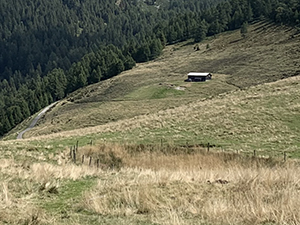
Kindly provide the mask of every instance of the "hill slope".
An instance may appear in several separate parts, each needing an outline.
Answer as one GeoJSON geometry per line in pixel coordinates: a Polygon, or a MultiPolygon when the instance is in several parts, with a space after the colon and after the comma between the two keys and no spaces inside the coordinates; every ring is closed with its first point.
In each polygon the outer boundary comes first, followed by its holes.
{"type": "Polygon", "coordinates": [[[53,134],[45,137],[51,137],[92,136],[96,138],[122,141],[157,142],[161,139],[174,141],[179,143],[192,142],[204,143],[208,141],[226,148],[248,150],[259,149],[263,151],[284,150],[294,151],[298,147],[296,135],[299,127],[294,122],[298,116],[295,99],[299,98],[297,77],[261,86],[256,85],[281,79],[299,74],[300,63],[298,56],[299,47],[298,45],[299,37],[294,30],[265,23],[255,23],[250,29],[246,38],[241,38],[239,31],[226,33],[201,43],[199,51],[194,51],[193,46],[188,43],[180,43],[166,48],[162,57],[155,61],[137,65],[134,69],[123,73],[119,76],[101,83],[77,91],[61,102],[42,120],[36,128],[25,134],[25,138],[34,137],[39,140],[39,135],[53,134]],[[185,83],[186,74],[191,71],[213,72],[213,80],[203,83],[185,83]]]}

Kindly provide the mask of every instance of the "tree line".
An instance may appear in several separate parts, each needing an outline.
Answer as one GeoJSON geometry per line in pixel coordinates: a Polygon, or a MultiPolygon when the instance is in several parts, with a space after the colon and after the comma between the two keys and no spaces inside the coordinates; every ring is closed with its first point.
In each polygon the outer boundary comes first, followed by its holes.
{"type": "Polygon", "coordinates": [[[0,136],[6,133],[23,120],[53,102],[63,98],[69,93],[86,86],[112,77],[117,75],[123,71],[130,69],[135,66],[136,62],[147,61],[155,58],[161,53],[163,46],[160,39],[153,37],[143,45],[137,48],[127,48],[122,50],[111,44],[107,46],[102,47],[98,50],[87,54],[79,61],[73,63],[69,70],[64,70],[60,68],[56,68],[50,71],[47,75],[43,76],[39,65],[36,70],[30,70],[30,75],[23,78],[20,73],[15,74],[7,80],[5,78],[0,84],[0,136]],[[132,52],[129,50],[135,50],[132,52]]]}
{"type": "Polygon", "coordinates": [[[122,0],[117,2],[102,0],[91,0],[87,1],[73,0],[55,0],[51,2],[45,0],[25,1],[18,0],[13,3],[8,0],[2,0],[0,4],[0,31],[1,38],[0,50],[0,137],[6,133],[23,120],[54,101],[61,99],[73,91],[85,86],[117,75],[123,71],[130,69],[138,62],[145,62],[159,56],[166,44],[192,39],[198,42],[209,36],[226,31],[240,28],[244,23],[267,18],[275,22],[298,26],[300,18],[299,14],[300,4],[297,0],[209,0],[205,1],[185,0],[160,1],[160,5],[155,1],[122,0]]]}

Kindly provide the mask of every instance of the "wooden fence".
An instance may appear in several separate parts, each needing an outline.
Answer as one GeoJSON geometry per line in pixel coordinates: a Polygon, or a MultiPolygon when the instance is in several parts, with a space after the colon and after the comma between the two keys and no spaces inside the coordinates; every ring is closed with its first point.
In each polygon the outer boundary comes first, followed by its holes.
{"type": "MultiPolygon", "coordinates": [[[[77,141],[75,145],[70,147],[70,159],[73,163],[78,164],[84,164],[88,159],[88,166],[96,166],[97,168],[101,167],[100,159],[97,157],[87,156],[83,154],[82,153],[81,158],[77,159],[79,158],[77,156],[79,147],[78,146],[79,142],[77,141]]],[[[198,145],[189,145],[187,141],[185,146],[181,146],[187,149],[198,148],[200,148],[206,152],[209,153],[212,151],[210,150],[216,147],[216,146],[209,143],[205,145],[202,144],[198,145]]],[[[252,158],[262,158],[262,156],[259,156],[256,150],[253,150],[253,153],[252,158]]],[[[288,157],[287,152],[283,151],[283,161],[286,162],[288,157]]],[[[162,139],[159,145],[162,150],[163,143],[162,139]]],[[[240,154],[240,151],[236,150],[236,154],[239,154],[242,156],[244,154],[240,154]]],[[[92,139],[89,143],[92,147],[93,144],[92,139]]],[[[220,148],[222,149],[221,151],[225,153],[225,152],[224,148],[220,148]]],[[[228,152],[228,154],[233,153],[232,151],[228,152]]]]}

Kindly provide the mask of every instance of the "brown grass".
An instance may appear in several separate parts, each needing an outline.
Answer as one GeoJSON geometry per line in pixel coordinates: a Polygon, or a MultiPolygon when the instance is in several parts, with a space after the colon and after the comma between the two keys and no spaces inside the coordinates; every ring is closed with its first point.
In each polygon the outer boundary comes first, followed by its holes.
{"type": "Polygon", "coordinates": [[[124,163],[128,165],[115,174],[113,179],[105,180],[100,180],[95,188],[85,193],[83,206],[102,215],[137,217],[141,215],[151,218],[152,222],[162,224],[196,224],[207,222],[214,224],[296,224],[300,223],[299,202],[300,193],[299,189],[300,185],[299,168],[293,163],[288,163],[283,166],[277,165],[270,166],[267,161],[249,158],[247,162],[235,156],[221,153],[204,154],[200,153],[189,155],[168,155],[147,152],[139,154],[124,163]]]}
{"type": "Polygon", "coordinates": [[[1,179],[0,184],[0,223],[7,224],[37,224],[45,220],[45,216],[43,211],[35,206],[32,202],[32,193],[26,197],[20,197],[20,189],[23,189],[23,191],[30,189],[30,184],[26,187],[21,187],[19,183],[17,183],[15,179],[19,176],[23,178],[21,174],[18,172],[22,172],[16,168],[15,169],[16,165],[13,160],[9,159],[8,160],[2,159],[0,162],[1,179]]]}
{"type": "MultiPolygon", "coordinates": [[[[68,157],[68,150],[55,154],[43,155],[54,163],[34,161],[27,163],[12,157],[0,159],[0,210],[1,222],[11,224],[92,224],[104,218],[123,218],[122,222],[116,220],[102,224],[116,224],[123,223],[136,224],[140,221],[148,221],[148,223],[167,224],[285,224],[299,224],[300,173],[297,161],[288,160],[287,162],[277,159],[246,156],[241,154],[228,153],[212,148],[209,153],[201,147],[196,147],[189,149],[168,144],[162,145],[143,145],[102,143],[94,146],[79,147],[77,154],[78,159],[75,165],[68,157]],[[86,161],[82,166],[80,159],[82,155],[103,159],[101,168],[97,168],[95,164],[89,167],[86,161]],[[94,186],[90,189],[83,189],[77,192],[78,184],[83,185],[88,177],[93,180],[94,186]],[[115,159],[120,159],[121,163],[119,168],[109,166],[115,159]],[[74,186],[69,186],[72,180],[74,186]]],[[[27,151],[29,157],[33,151],[27,151]]],[[[22,154],[26,156],[25,149],[22,154]]]]}
{"type": "MultiPolygon", "coordinates": [[[[20,160],[11,159],[0,159],[0,224],[28,224],[32,225],[43,224],[59,224],[60,219],[56,216],[48,213],[46,211],[42,206],[47,199],[47,196],[51,195],[55,196],[59,191],[64,182],[68,180],[78,180],[88,176],[98,175],[101,173],[98,169],[81,166],[80,167],[67,162],[63,165],[55,165],[45,162],[29,162],[20,160]]],[[[32,152],[28,152],[30,156],[32,152]]],[[[61,157],[57,157],[58,160],[61,157]]]]}

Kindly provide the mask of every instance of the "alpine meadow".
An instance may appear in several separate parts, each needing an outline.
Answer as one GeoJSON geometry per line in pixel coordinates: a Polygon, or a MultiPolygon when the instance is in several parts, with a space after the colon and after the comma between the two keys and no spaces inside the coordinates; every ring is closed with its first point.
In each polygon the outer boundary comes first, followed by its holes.
{"type": "Polygon", "coordinates": [[[35,0],[17,1],[1,0],[0,6],[0,224],[20,224],[43,225],[76,224],[203,225],[300,225],[300,44],[300,3],[296,0],[120,0],[113,1],[103,0],[35,0]]]}

